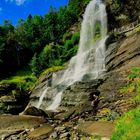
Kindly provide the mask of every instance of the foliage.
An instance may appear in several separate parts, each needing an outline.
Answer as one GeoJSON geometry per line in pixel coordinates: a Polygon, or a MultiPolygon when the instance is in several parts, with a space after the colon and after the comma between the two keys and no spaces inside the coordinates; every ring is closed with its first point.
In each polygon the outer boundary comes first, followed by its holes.
{"type": "Polygon", "coordinates": [[[140,25],[133,30],[127,33],[126,32],[126,36],[130,36],[137,33],[140,33],[140,25]]]}
{"type": "Polygon", "coordinates": [[[120,89],[120,93],[126,94],[130,93],[134,93],[137,95],[135,97],[131,99],[132,101],[136,102],[140,102],[140,68],[139,67],[135,67],[133,68],[132,68],[128,76],[128,80],[129,84],[128,82],[127,86],[123,87],[120,89]]]}
{"type": "Polygon", "coordinates": [[[46,69],[40,74],[40,76],[45,75],[46,75],[50,72],[54,72],[64,69],[64,66],[53,66],[53,67],[46,69]]]}
{"type": "Polygon", "coordinates": [[[50,68],[56,66],[60,66],[64,64],[66,62],[73,56],[75,55],[78,49],[78,45],[80,34],[78,33],[74,33],[76,34],[73,34],[71,38],[69,39],[71,40],[66,40],[63,46],[58,45],[56,44],[50,43],[50,44],[45,46],[43,50],[37,55],[36,52],[31,61],[31,66],[30,64],[33,73],[36,75],[39,75],[42,70],[48,68],[50,68]]]}
{"type": "Polygon", "coordinates": [[[35,53],[31,61],[31,65],[30,63],[31,69],[34,75],[38,75],[39,73],[39,64],[37,56],[37,54],[35,53]]]}
{"type": "Polygon", "coordinates": [[[117,124],[115,131],[112,137],[112,140],[139,140],[140,138],[140,132],[139,134],[140,126],[140,107],[136,107],[138,108],[131,110],[133,111],[130,111],[123,116],[119,121],[117,124]]]}
{"type": "Polygon", "coordinates": [[[78,45],[80,34],[79,33],[75,33],[71,38],[71,39],[66,41],[63,48],[64,48],[62,53],[61,57],[64,62],[68,61],[70,58],[76,54],[78,49],[78,45]]]}
{"type": "Polygon", "coordinates": [[[22,91],[26,91],[27,92],[31,90],[35,85],[37,79],[33,74],[32,76],[31,71],[28,71],[27,69],[25,70],[20,71],[15,75],[17,76],[13,76],[7,79],[5,79],[1,81],[0,80],[0,85],[7,84],[15,84],[17,87],[18,88],[22,91]],[[26,74],[25,72],[26,70],[26,74]]]}
{"type": "MultiPolygon", "coordinates": [[[[72,45],[78,45],[73,42],[77,42],[78,39],[76,35],[72,38],[71,42],[66,42],[68,43],[64,45],[64,50],[62,46],[57,45],[52,47],[50,52],[51,56],[48,57],[53,57],[53,60],[50,59],[45,57],[46,53],[45,50],[50,43],[59,44],[59,43],[63,36],[73,24],[77,22],[81,12],[89,1],[89,0],[83,1],[85,0],[73,0],[75,1],[70,1],[68,5],[64,7],[62,7],[57,10],[54,8],[50,7],[50,9],[48,13],[43,17],[39,16],[35,16],[29,15],[26,21],[19,19],[19,20],[18,24],[14,27],[10,21],[5,21],[3,26],[0,26],[0,76],[1,80],[2,78],[12,74],[26,66],[31,62],[32,67],[32,71],[36,74],[38,74],[38,69],[39,71],[45,68],[50,67],[54,65],[60,65],[65,61],[70,59],[76,51],[75,49],[71,50],[73,47],[72,45]],[[67,55],[65,56],[68,58],[63,57],[62,54],[59,54],[62,50],[69,51],[67,55]],[[42,62],[41,67],[36,66],[40,61],[42,62]],[[46,58],[47,59],[48,59],[46,63],[45,65],[46,58]],[[55,53],[52,52],[55,51],[55,53]],[[51,63],[52,60],[52,64],[51,63]]],[[[65,54],[64,51],[63,54],[65,54]]]]}

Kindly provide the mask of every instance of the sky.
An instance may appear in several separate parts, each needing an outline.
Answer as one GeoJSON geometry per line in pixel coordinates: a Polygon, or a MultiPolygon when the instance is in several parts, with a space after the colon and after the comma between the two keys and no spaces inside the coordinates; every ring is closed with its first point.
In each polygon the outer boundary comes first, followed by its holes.
{"type": "Polygon", "coordinates": [[[67,5],[68,1],[69,0],[0,0],[0,25],[2,25],[4,20],[9,20],[11,21],[13,25],[15,25],[17,24],[19,19],[21,19],[21,18],[25,20],[28,16],[29,14],[36,15],[42,15],[42,16],[48,12],[50,6],[52,6],[56,8],[57,9],[61,6],[67,5]]]}

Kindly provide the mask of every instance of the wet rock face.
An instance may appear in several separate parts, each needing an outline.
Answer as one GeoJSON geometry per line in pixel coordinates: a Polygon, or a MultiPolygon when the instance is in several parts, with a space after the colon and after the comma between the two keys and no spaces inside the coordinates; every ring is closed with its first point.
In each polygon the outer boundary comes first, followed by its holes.
{"type": "Polygon", "coordinates": [[[91,94],[95,94],[99,91],[96,90],[98,86],[102,83],[102,80],[98,79],[95,80],[87,82],[77,82],[74,84],[70,86],[65,90],[63,95],[62,96],[62,101],[60,107],[61,108],[65,107],[68,108],[76,106],[81,106],[85,104],[86,102],[90,102],[88,103],[92,102],[90,100],[90,96],[91,94]]]}
{"type": "Polygon", "coordinates": [[[136,34],[136,35],[131,36],[127,38],[125,38],[118,42],[113,44],[109,45],[107,50],[106,53],[106,67],[108,71],[109,71],[120,68],[121,67],[125,67],[129,65],[131,67],[132,65],[136,66],[135,65],[139,66],[137,65],[140,63],[137,61],[138,62],[134,62],[134,59],[139,60],[137,58],[140,54],[140,44],[139,37],[140,39],[140,34],[136,34]],[[126,64],[130,62],[133,61],[133,64],[128,64],[126,64]],[[137,63],[138,63],[138,64],[135,64],[137,63]]]}
{"type": "Polygon", "coordinates": [[[98,113],[103,112],[100,110],[105,110],[103,109],[107,108],[118,113],[118,114],[122,114],[126,112],[132,108],[136,106],[137,105],[133,102],[130,102],[129,98],[130,99],[136,95],[134,94],[120,94],[119,89],[127,85],[127,78],[128,74],[132,67],[139,67],[140,65],[140,61],[139,57],[140,51],[140,42],[139,37],[140,39],[140,34],[136,34],[127,38],[124,38],[118,42],[112,44],[108,46],[108,48],[106,52],[106,67],[108,72],[106,74],[104,78],[106,79],[103,84],[99,86],[98,90],[99,90],[101,94],[100,95],[102,98],[98,106],[98,113]]]}

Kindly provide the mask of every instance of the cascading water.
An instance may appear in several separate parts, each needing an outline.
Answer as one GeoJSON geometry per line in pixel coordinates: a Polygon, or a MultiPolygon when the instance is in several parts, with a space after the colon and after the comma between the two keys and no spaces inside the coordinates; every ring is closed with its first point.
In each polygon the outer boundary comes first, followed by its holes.
{"type": "Polygon", "coordinates": [[[46,88],[42,93],[42,94],[39,99],[39,101],[37,105],[37,108],[41,108],[40,107],[45,96],[47,92],[48,88],[47,86],[46,88]]]}
{"type": "MultiPolygon", "coordinates": [[[[105,43],[107,36],[107,17],[106,13],[105,6],[100,0],[92,0],[87,7],[85,12],[81,30],[80,37],[79,49],[77,55],[72,58],[67,69],[64,73],[60,79],[56,76],[52,80],[52,87],[56,87],[58,85],[62,85],[63,88],[56,90],[56,94],[51,105],[46,108],[46,110],[56,110],[59,106],[61,102],[61,97],[65,89],[72,84],[77,81],[82,81],[85,77],[90,78],[86,80],[88,80],[95,79],[105,71],[105,65],[104,61],[105,59],[105,43]]],[[[40,106],[40,105],[41,104],[37,105],[40,106]]]]}

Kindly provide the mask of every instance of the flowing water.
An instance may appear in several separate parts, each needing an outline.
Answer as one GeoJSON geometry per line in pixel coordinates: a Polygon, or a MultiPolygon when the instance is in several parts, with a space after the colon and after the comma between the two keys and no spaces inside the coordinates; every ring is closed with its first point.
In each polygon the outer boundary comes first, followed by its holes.
{"type": "Polygon", "coordinates": [[[47,86],[46,88],[42,93],[42,94],[39,99],[39,101],[36,107],[39,108],[40,108],[40,107],[45,96],[47,92],[48,88],[47,86]]]}
{"type": "MultiPolygon", "coordinates": [[[[75,56],[71,59],[68,67],[65,71],[61,78],[58,78],[57,75],[53,76],[52,82],[52,86],[54,87],[58,85],[63,85],[61,90],[59,89],[56,94],[51,105],[46,108],[46,110],[56,110],[59,106],[61,102],[61,97],[63,93],[63,92],[67,87],[71,85],[77,81],[81,81],[87,78],[87,80],[95,79],[105,71],[105,61],[104,63],[105,57],[105,43],[107,36],[107,16],[105,8],[105,5],[99,0],[92,0],[87,7],[84,16],[81,28],[80,36],[79,49],[77,55],[75,56]]],[[[38,107],[41,105],[42,98],[47,91],[47,88],[43,93],[39,100],[38,107]]]]}

